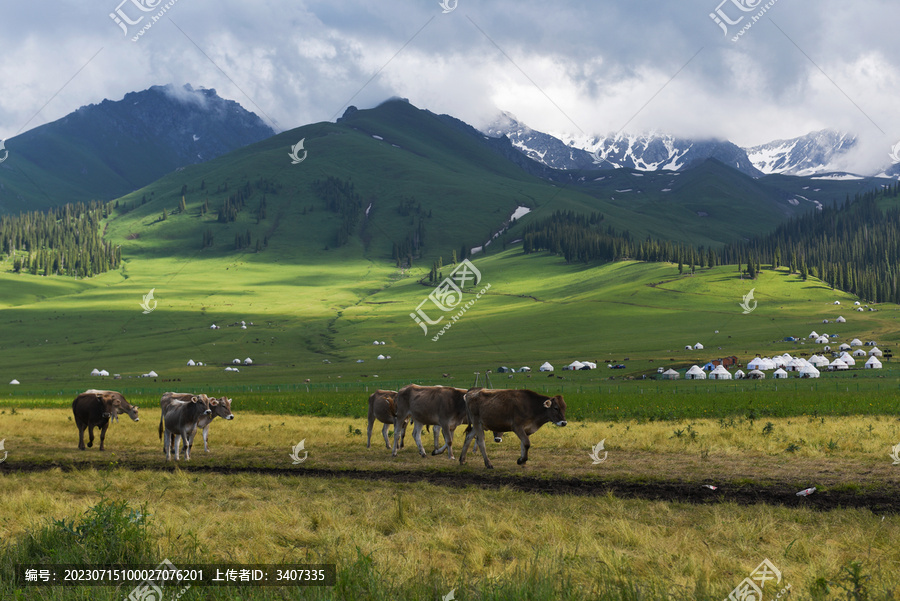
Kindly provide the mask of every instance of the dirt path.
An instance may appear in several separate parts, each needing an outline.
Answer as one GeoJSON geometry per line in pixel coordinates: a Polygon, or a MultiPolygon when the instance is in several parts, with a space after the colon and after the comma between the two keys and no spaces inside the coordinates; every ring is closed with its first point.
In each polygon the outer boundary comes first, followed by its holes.
{"type": "MultiPolygon", "coordinates": [[[[520,475],[511,476],[491,473],[426,471],[421,470],[331,469],[295,467],[288,468],[199,466],[182,464],[178,466],[154,464],[119,462],[117,468],[156,471],[172,471],[179,469],[189,472],[229,474],[252,473],[280,476],[327,478],[343,478],[400,483],[421,482],[450,487],[473,486],[486,489],[507,488],[527,493],[542,494],[594,496],[612,494],[618,497],[660,501],[706,504],[730,502],[742,505],[765,504],[826,510],[841,508],[866,508],[875,513],[900,513],[900,490],[895,483],[885,483],[877,488],[862,489],[854,487],[843,490],[822,490],[807,496],[798,496],[796,484],[770,480],[764,483],[720,485],[715,491],[696,483],[671,480],[642,481],[638,478],[599,477],[590,479],[539,477],[520,475]]],[[[98,468],[93,462],[54,463],[19,463],[14,464],[0,464],[0,474],[32,473],[56,469],[67,471],[98,468]]]]}

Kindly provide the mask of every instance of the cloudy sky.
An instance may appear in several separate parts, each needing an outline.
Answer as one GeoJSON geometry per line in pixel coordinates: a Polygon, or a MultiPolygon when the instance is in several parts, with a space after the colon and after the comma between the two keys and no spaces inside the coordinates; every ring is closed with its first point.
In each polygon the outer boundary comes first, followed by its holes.
{"type": "Polygon", "coordinates": [[[453,115],[480,127],[504,109],[536,129],[553,133],[592,134],[657,131],[686,136],[714,136],[747,146],[827,128],[856,133],[864,144],[847,169],[864,170],[888,161],[888,151],[900,138],[900,48],[892,32],[900,17],[900,4],[895,0],[816,1],[773,0],[577,0],[555,3],[532,0],[444,0],[447,13],[437,0],[330,1],[212,0],[63,0],[48,3],[17,0],[0,7],[0,140],[61,117],[79,107],[166,82],[207,87],[259,114],[278,131],[338,117],[349,103],[366,109],[393,95],[407,98],[418,107],[453,115]]]}

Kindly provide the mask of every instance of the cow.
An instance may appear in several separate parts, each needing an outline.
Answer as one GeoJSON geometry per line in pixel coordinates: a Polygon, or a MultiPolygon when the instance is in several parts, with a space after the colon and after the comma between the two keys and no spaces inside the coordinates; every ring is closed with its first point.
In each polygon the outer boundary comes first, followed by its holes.
{"type": "Polygon", "coordinates": [[[459,461],[464,464],[468,447],[474,438],[483,457],[486,468],[492,469],[493,465],[487,457],[484,442],[484,433],[485,429],[503,432],[512,431],[519,437],[521,444],[521,455],[517,462],[521,466],[527,462],[530,445],[529,436],[538,430],[545,423],[552,422],[558,426],[566,426],[565,412],[566,406],[562,396],[548,397],[529,390],[496,390],[472,388],[463,396],[467,411],[469,423],[459,461]]]}
{"type": "Polygon", "coordinates": [[[159,428],[159,435],[162,440],[167,461],[171,460],[171,453],[174,446],[176,461],[180,460],[180,446],[176,446],[176,435],[180,437],[185,449],[186,460],[190,460],[190,441],[195,433],[199,419],[203,416],[211,416],[210,400],[205,394],[181,396],[186,393],[165,393],[161,400],[162,413],[159,428]]]}
{"type": "MultiPolygon", "coordinates": [[[[194,438],[198,429],[202,429],[202,434],[205,452],[209,453],[208,440],[208,434],[210,425],[215,417],[221,417],[227,420],[233,420],[234,416],[231,410],[232,400],[224,396],[217,399],[214,397],[209,399],[209,403],[212,413],[209,415],[204,414],[198,420],[196,429],[191,434],[188,443],[192,449],[194,438]]],[[[160,401],[162,412],[161,420],[163,419],[167,407],[174,403],[179,403],[190,402],[190,398],[195,395],[188,393],[173,393],[169,392],[164,394],[160,401]]],[[[176,457],[178,457],[182,439],[178,438],[175,443],[176,445],[176,457]]],[[[202,393],[200,397],[206,397],[202,393]]]]}
{"type": "Polygon", "coordinates": [[[129,403],[120,392],[90,389],[76,396],[72,404],[73,412],[76,424],[79,430],[79,450],[86,450],[84,439],[84,430],[88,429],[89,439],[87,447],[92,447],[94,439],[93,427],[98,427],[100,431],[100,445],[99,450],[103,451],[106,432],[111,417],[117,420],[119,414],[125,413],[135,422],[139,421],[138,407],[129,403]]]}
{"type": "Polygon", "coordinates": [[[439,426],[444,435],[445,444],[438,449],[438,431],[435,427],[435,448],[431,455],[437,455],[448,449],[450,458],[454,459],[452,449],[453,433],[457,426],[466,422],[466,410],[464,398],[465,389],[441,386],[422,386],[411,384],[402,388],[395,397],[396,411],[394,419],[394,439],[392,456],[397,456],[398,441],[403,439],[406,418],[410,418],[414,421],[413,436],[421,456],[426,456],[421,440],[421,431],[423,426],[439,426]]]}
{"type": "MultiPolygon", "coordinates": [[[[396,406],[395,399],[398,391],[381,390],[377,390],[369,397],[368,407],[367,449],[371,447],[371,439],[374,422],[377,420],[383,423],[382,434],[387,448],[391,450],[391,444],[388,435],[388,430],[389,426],[394,424],[396,413],[396,406]]],[[[409,420],[405,418],[399,432],[401,433],[400,448],[403,448],[406,426],[409,420]]]]}

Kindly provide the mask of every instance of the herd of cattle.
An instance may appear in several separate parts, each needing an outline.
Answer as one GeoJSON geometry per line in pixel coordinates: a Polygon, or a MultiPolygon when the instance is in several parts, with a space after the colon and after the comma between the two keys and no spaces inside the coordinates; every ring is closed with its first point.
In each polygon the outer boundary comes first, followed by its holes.
{"type": "MultiPolygon", "coordinates": [[[[521,465],[527,461],[531,435],[546,423],[551,422],[558,426],[566,426],[565,403],[561,395],[550,397],[528,390],[490,389],[479,388],[465,389],[442,386],[422,386],[410,384],[397,391],[378,390],[369,397],[367,447],[371,447],[372,428],[376,420],[383,423],[382,434],[387,448],[396,456],[403,443],[408,422],[413,421],[413,438],[422,457],[427,456],[421,441],[421,429],[431,426],[434,436],[433,456],[447,451],[453,460],[453,436],[458,425],[467,424],[465,439],[459,459],[463,464],[469,447],[474,439],[488,469],[493,467],[486,453],[484,435],[485,429],[493,431],[495,442],[501,442],[503,433],[514,432],[521,441],[521,454],[517,462],[521,465]],[[394,430],[393,446],[387,434],[390,425],[394,430]],[[439,437],[443,432],[444,444],[439,447],[439,437]]],[[[209,425],[216,416],[231,420],[234,416],[231,410],[232,400],[226,397],[216,398],[201,394],[165,392],[160,400],[161,416],[158,430],[168,462],[173,454],[180,461],[180,447],[184,445],[185,457],[189,461],[194,438],[198,429],[202,430],[205,450],[209,453],[208,438],[209,425]]],[[[87,428],[89,436],[87,447],[93,447],[95,426],[100,430],[100,451],[104,449],[105,435],[111,419],[116,420],[123,414],[138,422],[138,407],[129,403],[120,392],[90,389],[77,396],[72,405],[75,421],[79,431],[79,449],[85,450],[84,433],[87,428]]]]}
{"type": "Polygon", "coordinates": [[[442,386],[421,386],[412,384],[395,391],[378,390],[369,397],[367,447],[371,447],[371,434],[376,419],[383,423],[382,433],[386,444],[394,457],[403,445],[406,427],[411,418],[414,424],[413,437],[421,456],[426,456],[421,440],[421,429],[430,425],[434,431],[434,456],[447,450],[450,458],[454,459],[452,447],[454,430],[461,424],[467,424],[465,439],[459,459],[464,464],[469,445],[475,440],[487,468],[494,467],[487,456],[484,441],[484,430],[493,430],[495,442],[501,442],[503,433],[514,432],[520,440],[521,454],[517,462],[520,466],[527,461],[531,435],[546,423],[551,422],[558,426],[566,426],[565,412],[566,406],[562,396],[548,397],[529,390],[491,389],[477,388],[465,389],[442,386]],[[393,446],[388,439],[388,428],[391,424],[395,430],[393,446]],[[439,446],[439,432],[444,434],[444,446],[439,446]]]}
{"type": "MultiPolygon", "coordinates": [[[[217,416],[229,420],[234,418],[231,408],[232,400],[226,397],[216,398],[200,394],[165,392],[160,400],[161,414],[159,433],[168,462],[174,449],[175,459],[180,461],[180,447],[184,444],[185,458],[189,460],[194,438],[198,429],[202,430],[205,451],[209,453],[208,434],[210,423],[217,416]]],[[[87,446],[92,448],[94,439],[93,427],[98,427],[100,432],[100,451],[104,450],[106,432],[111,419],[118,421],[118,415],[126,414],[135,422],[139,421],[137,406],[129,403],[120,392],[90,389],[77,396],[72,405],[75,421],[79,431],[79,449],[85,450],[84,431],[88,429],[89,439],[87,446]]]]}

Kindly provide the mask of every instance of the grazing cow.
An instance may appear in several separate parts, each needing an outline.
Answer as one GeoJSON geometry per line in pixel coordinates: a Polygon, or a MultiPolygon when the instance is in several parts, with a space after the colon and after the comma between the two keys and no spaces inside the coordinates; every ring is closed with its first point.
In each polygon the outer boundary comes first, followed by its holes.
{"type": "MultiPolygon", "coordinates": [[[[371,447],[371,439],[374,422],[377,420],[383,423],[382,434],[387,448],[391,450],[391,445],[388,434],[388,430],[389,426],[394,424],[396,413],[396,405],[395,400],[397,391],[377,390],[369,397],[368,407],[367,449],[371,447]]],[[[405,435],[405,429],[409,419],[404,419],[400,432],[402,434],[399,448],[403,447],[405,435]]]]}
{"type": "Polygon", "coordinates": [[[176,435],[180,437],[185,449],[185,458],[190,461],[191,441],[201,417],[211,415],[210,400],[205,394],[198,395],[187,395],[182,397],[183,393],[165,393],[161,400],[162,413],[159,428],[159,435],[163,442],[167,460],[171,460],[171,453],[174,446],[175,450],[175,460],[180,460],[180,446],[176,446],[176,435]]]}
{"type": "Polygon", "coordinates": [[[519,437],[521,444],[521,455],[517,462],[520,466],[527,462],[530,445],[529,435],[534,433],[545,423],[552,422],[558,426],[566,426],[565,413],[566,406],[562,396],[558,395],[551,398],[529,390],[493,390],[476,388],[468,391],[465,396],[465,402],[468,413],[469,426],[466,431],[465,441],[460,456],[460,464],[465,463],[466,450],[474,437],[488,469],[493,467],[486,454],[484,443],[484,429],[491,429],[495,431],[513,431],[519,437]]]}
{"type": "Polygon", "coordinates": [[[94,439],[93,427],[100,427],[100,445],[99,450],[103,451],[106,432],[109,425],[110,417],[117,419],[118,414],[125,413],[135,422],[139,421],[138,412],[138,407],[129,403],[120,392],[90,389],[76,396],[73,402],[72,407],[76,424],[79,430],[79,450],[86,450],[84,439],[84,430],[88,429],[89,439],[87,446],[92,447],[94,439]]]}
{"type": "Polygon", "coordinates": [[[410,416],[414,422],[413,436],[421,456],[426,456],[421,440],[421,431],[423,426],[439,426],[444,435],[445,444],[438,449],[438,431],[435,427],[435,449],[431,454],[436,455],[447,449],[452,460],[453,458],[452,447],[453,433],[457,426],[466,422],[466,410],[464,398],[465,389],[440,386],[422,386],[411,384],[402,388],[395,397],[396,411],[394,419],[394,430],[395,434],[392,455],[396,457],[398,449],[398,440],[402,440],[405,420],[410,416]]]}
{"type": "MultiPolygon", "coordinates": [[[[188,443],[192,449],[194,438],[198,429],[202,429],[202,434],[205,452],[209,453],[208,442],[208,434],[210,425],[215,417],[221,417],[227,420],[233,420],[234,416],[231,410],[232,400],[224,396],[217,399],[214,397],[209,399],[209,403],[212,413],[208,415],[204,414],[198,420],[196,429],[191,433],[188,443]]],[[[189,402],[193,395],[189,393],[165,393],[161,399],[162,420],[165,414],[166,408],[174,403],[182,403],[189,402]]],[[[175,441],[176,447],[176,457],[178,456],[181,444],[180,438],[175,441]]],[[[202,393],[199,397],[206,397],[202,393]]]]}

